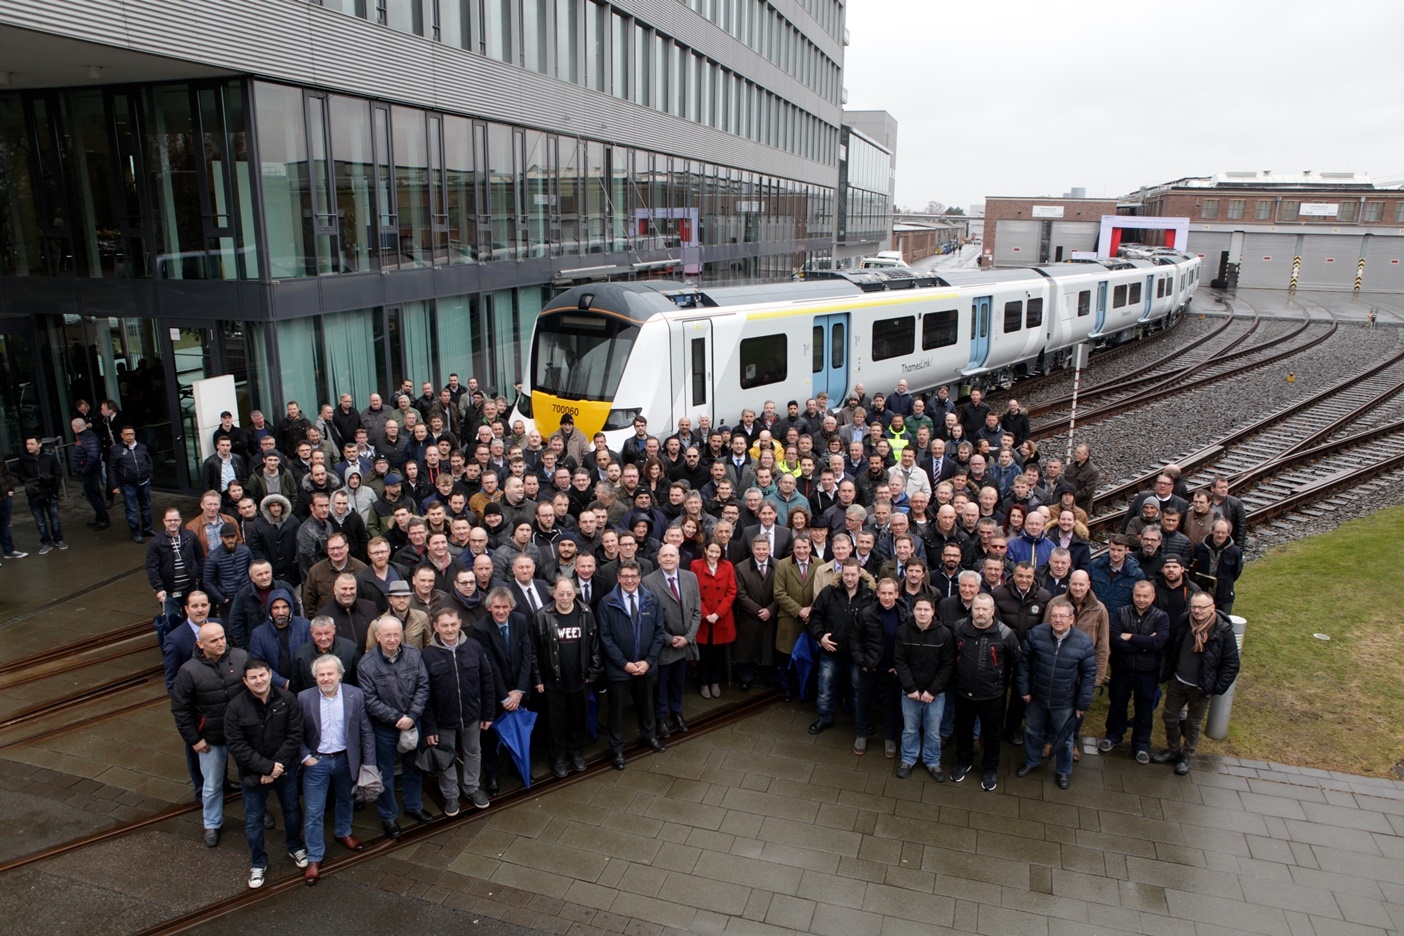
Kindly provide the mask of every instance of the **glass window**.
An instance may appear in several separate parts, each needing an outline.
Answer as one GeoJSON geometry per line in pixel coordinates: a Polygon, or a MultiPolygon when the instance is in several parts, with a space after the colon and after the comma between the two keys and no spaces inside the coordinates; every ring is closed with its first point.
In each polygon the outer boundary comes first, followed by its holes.
{"type": "Polygon", "coordinates": [[[471,19],[470,0],[437,0],[441,24],[441,42],[456,48],[472,50],[470,27],[471,19]]]}
{"type": "Polygon", "coordinates": [[[1142,297],[1142,287],[1139,281],[1129,285],[1129,304],[1133,305],[1140,304],[1142,297]]]}
{"type": "Polygon", "coordinates": [[[618,98],[627,98],[629,82],[629,34],[628,19],[617,13],[610,14],[612,44],[611,51],[612,70],[611,93],[618,98]]]}
{"type": "Polygon", "coordinates": [[[579,54],[578,50],[579,34],[580,0],[556,0],[556,74],[559,79],[571,83],[579,83],[579,54]]]}
{"type": "Polygon", "coordinates": [[[315,239],[318,275],[339,272],[339,247],[334,243],[337,226],[332,204],[332,183],[326,122],[327,100],[319,95],[308,95],[306,100],[309,128],[309,161],[313,211],[312,226],[315,239]]]}
{"type": "MultiPolygon", "coordinates": [[[[199,190],[200,180],[189,88],[183,84],[152,88],[146,136],[148,166],[157,167],[151,179],[157,213],[157,277],[165,279],[203,278],[206,248],[199,190]]],[[[296,134],[302,135],[301,93],[294,89],[283,89],[288,92],[289,118],[297,121],[296,134]]],[[[50,209],[62,223],[61,198],[56,191],[49,197],[50,209]]],[[[41,158],[46,155],[47,134],[40,134],[41,158]]],[[[299,168],[304,175],[301,194],[305,195],[305,160],[299,168]]],[[[56,153],[44,161],[56,159],[56,153]]],[[[36,120],[40,113],[36,103],[36,120]]]]}
{"type": "Polygon", "coordinates": [[[1121,308],[1127,305],[1127,285],[1119,285],[1114,288],[1113,299],[1113,308],[1121,308]]]}
{"type": "Polygon", "coordinates": [[[1244,214],[1246,199],[1230,199],[1228,207],[1227,218],[1233,220],[1242,219],[1244,214]]]}
{"type": "Polygon", "coordinates": [[[1091,310],[1091,290],[1083,290],[1078,293],[1077,306],[1076,314],[1078,318],[1089,315],[1091,310]]]}
{"type": "Polygon", "coordinates": [[[515,61],[512,55],[512,25],[511,14],[512,0],[484,0],[483,9],[483,24],[484,44],[483,53],[489,57],[500,61],[511,62],[515,61]]]}
{"type": "Polygon", "coordinates": [[[402,267],[421,267],[432,265],[428,163],[424,112],[412,108],[396,106],[392,108],[396,198],[399,214],[398,264],[402,267]]]}
{"type": "Polygon", "coordinates": [[[1283,221],[1298,221],[1300,202],[1296,200],[1285,200],[1281,203],[1279,217],[1283,221]]]}
{"type": "Polygon", "coordinates": [[[1273,201],[1269,199],[1260,199],[1256,201],[1255,210],[1255,216],[1256,220],[1270,220],[1272,216],[1273,201]]]}
{"type": "Polygon", "coordinates": [[[1356,217],[1357,203],[1353,201],[1344,201],[1339,204],[1339,209],[1337,215],[1337,219],[1342,222],[1353,222],[1356,217]]]}
{"type": "Polygon", "coordinates": [[[492,238],[492,260],[513,259],[517,235],[516,224],[519,213],[519,191],[520,181],[513,157],[513,129],[502,124],[489,124],[487,128],[488,182],[488,201],[492,238]]]}
{"type": "Polygon", "coordinates": [[[549,0],[523,0],[522,12],[523,16],[523,64],[526,69],[546,74],[549,65],[548,44],[550,15],[549,0]]]}
{"type": "Polygon", "coordinates": [[[339,272],[359,272],[372,270],[376,222],[373,201],[374,169],[371,139],[369,106],[365,100],[333,95],[329,102],[330,121],[335,168],[336,198],[341,251],[339,272]]]}
{"type": "Polygon", "coordinates": [[[1010,333],[1020,330],[1023,318],[1023,304],[1021,300],[1006,302],[1004,309],[1004,323],[1003,332],[1010,333]]]}
{"type": "MultiPolygon", "coordinates": [[[[691,406],[700,406],[707,404],[707,380],[708,372],[706,348],[706,338],[695,338],[690,341],[692,383],[691,392],[691,406]]],[[[822,358],[822,341],[821,343],[820,357],[822,358]]]]}
{"type": "Polygon", "coordinates": [[[591,0],[586,9],[586,29],[585,38],[586,56],[585,71],[587,88],[594,90],[606,90],[607,63],[605,53],[607,37],[609,10],[607,5],[591,0]]]}
{"type": "Polygon", "coordinates": [[[465,384],[467,376],[478,376],[485,385],[489,371],[483,339],[483,330],[479,321],[479,302],[476,294],[437,299],[435,320],[439,374],[459,373],[465,384]]]}
{"type": "Polygon", "coordinates": [[[547,256],[553,254],[551,247],[559,242],[559,235],[553,231],[553,220],[556,216],[557,196],[555,149],[555,138],[541,131],[527,130],[523,136],[525,149],[527,242],[530,256],[547,256]]]}
{"type": "Polygon", "coordinates": [[[424,0],[391,0],[385,7],[386,16],[384,22],[392,28],[421,36],[425,35],[424,0]]]}
{"type": "Polygon", "coordinates": [[[906,316],[875,321],[872,328],[872,360],[878,361],[912,354],[915,343],[915,316],[906,316]]]}
{"type": "MultiPolygon", "coordinates": [[[[116,198],[118,190],[112,168],[119,164],[112,153],[102,92],[95,90],[72,92],[68,99],[68,128],[73,138],[72,149],[78,194],[76,207],[82,219],[75,232],[85,240],[86,275],[96,277],[125,277],[139,275],[144,257],[125,258],[119,231],[126,225],[116,198]]],[[[0,127],[0,152],[8,151],[13,144],[0,127]]],[[[0,172],[7,181],[15,179],[3,170],[9,161],[0,156],[0,172]]],[[[0,201],[7,200],[7,183],[0,184],[0,201]]],[[[0,233],[0,253],[7,252],[4,235],[0,233]]],[[[5,210],[0,207],[0,229],[5,227],[5,210]]],[[[8,270],[10,265],[5,263],[0,268],[8,270]]]]}
{"type": "Polygon", "coordinates": [[[1026,304],[1026,316],[1025,323],[1027,328],[1033,328],[1041,326],[1043,318],[1043,298],[1029,298],[1026,304]]]}
{"type": "Polygon", "coordinates": [[[493,345],[493,368],[492,377],[498,390],[510,400],[513,396],[510,388],[522,380],[527,369],[533,331],[547,292],[541,287],[526,287],[516,290],[500,290],[491,294],[490,312],[491,316],[490,329],[493,345]]]}
{"type": "Polygon", "coordinates": [[[330,399],[325,393],[326,386],[319,340],[318,317],[309,317],[277,322],[275,342],[278,349],[283,401],[297,401],[306,412],[315,412],[319,400],[330,399]]]}
{"type": "Polygon", "coordinates": [[[830,338],[831,342],[830,366],[833,370],[844,367],[847,347],[846,340],[846,325],[841,322],[837,322],[832,325],[830,338]]]}
{"type": "Polygon", "coordinates": [[[612,318],[588,314],[562,313],[546,317],[538,323],[532,363],[532,389],[568,398],[605,401],[613,399],[639,330],[638,326],[612,318]]]}
{"type": "Polygon", "coordinates": [[[476,258],[479,202],[471,120],[446,114],[443,119],[444,145],[445,207],[448,225],[448,255],[450,264],[472,263],[476,258]]]}
{"type": "Polygon", "coordinates": [[[1219,199],[1205,199],[1202,206],[1202,218],[1207,219],[1216,219],[1218,215],[1219,199]]]}
{"type": "Polygon", "coordinates": [[[953,309],[929,313],[922,317],[922,350],[931,350],[956,344],[958,337],[958,311],[953,309]]]}
{"type": "Polygon", "coordinates": [[[740,343],[740,386],[743,390],[785,381],[787,374],[788,357],[787,350],[787,337],[784,333],[743,339],[740,343]]]}
{"type": "Polygon", "coordinates": [[[1363,218],[1362,220],[1368,222],[1380,222],[1383,218],[1384,203],[1377,201],[1366,202],[1363,218]]]}
{"type": "Polygon", "coordinates": [[[404,366],[400,376],[412,378],[417,384],[427,380],[438,386],[446,381],[441,380],[435,370],[438,357],[431,305],[428,301],[405,302],[399,309],[387,309],[387,320],[392,330],[398,324],[398,335],[391,338],[398,337],[404,366]],[[398,323],[394,321],[398,312],[398,323]]]}
{"type": "Polygon", "coordinates": [[[308,174],[307,145],[301,91],[294,88],[258,82],[255,87],[260,162],[270,277],[274,279],[314,275],[315,259],[311,254],[311,197],[308,174]]]}
{"type": "Polygon", "coordinates": [[[1404,224],[1404,201],[1396,203],[1395,214],[1395,223],[1404,224]]]}
{"type": "Polygon", "coordinates": [[[814,326],[812,338],[812,373],[822,373],[825,369],[826,348],[825,339],[825,328],[821,326],[814,326]]]}

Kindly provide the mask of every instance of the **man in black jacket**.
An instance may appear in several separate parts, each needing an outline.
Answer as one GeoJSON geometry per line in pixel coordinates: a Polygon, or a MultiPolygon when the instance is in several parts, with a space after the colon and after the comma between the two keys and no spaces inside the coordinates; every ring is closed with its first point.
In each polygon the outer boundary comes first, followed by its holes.
{"type": "Polygon", "coordinates": [[[1120,608],[1110,624],[1110,670],[1109,707],[1104,736],[1097,746],[1105,754],[1121,743],[1127,727],[1128,704],[1134,699],[1134,726],[1132,730],[1132,749],[1137,762],[1144,764],[1150,761],[1149,749],[1163,652],[1169,637],[1170,624],[1166,612],[1155,606],[1157,586],[1144,579],[1133,587],[1132,605],[1120,608]]]}
{"type": "Polygon", "coordinates": [[[311,618],[310,625],[311,640],[300,646],[293,655],[293,671],[291,691],[297,694],[318,685],[313,670],[314,663],[322,656],[331,655],[340,660],[344,671],[343,680],[349,685],[354,685],[355,674],[355,662],[359,654],[356,647],[350,640],[338,635],[335,621],[329,617],[321,615],[311,618]]]}
{"type": "Polygon", "coordinates": [[[839,580],[823,588],[814,600],[807,629],[821,651],[816,663],[818,668],[816,700],[818,718],[807,728],[810,734],[817,735],[831,727],[834,721],[835,697],[840,680],[847,680],[852,697],[856,697],[859,674],[850,654],[851,634],[857,630],[859,614],[875,601],[873,592],[863,583],[863,572],[857,560],[848,555],[843,561],[839,580]]]}
{"type": "Polygon", "coordinates": [[[225,731],[228,749],[236,764],[240,779],[246,834],[251,854],[251,868],[247,886],[257,890],[264,882],[268,861],[264,845],[264,817],[270,792],[277,794],[286,829],[286,848],[290,859],[299,869],[308,866],[308,855],[304,846],[297,774],[298,757],[303,733],[301,707],[292,692],[273,685],[271,668],[267,661],[255,657],[244,664],[243,683],[247,690],[231,699],[225,711],[225,731]]]}
{"type": "Polygon", "coordinates": [[[232,451],[232,439],[228,436],[222,436],[215,440],[215,453],[204,461],[202,467],[203,489],[225,493],[230,483],[236,481],[243,482],[248,476],[248,465],[246,459],[232,451]]]}
{"type": "Polygon", "coordinates": [[[111,524],[102,487],[103,459],[101,441],[98,435],[82,417],[72,419],[71,425],[74,432],[74,446],[72,454],[72,467],[82,480],[84,498],[94,510],[94,520],[87,523],[97,531],[107,529],[111,524]]]}
{"type": "Polygon", "coordinates": [[[50,451],[44,451],[38,436],[25,437],[25,452],[19,456],[18,476],[25,489],[29,507],[40,536],[40,555],[46,554],[56,547],[62,550],[69,548],[63,539],[58,506],[59,493],[62,482],[61,470],[56,455],[50,451]]]}
{"type": "Polygon", "coordinates": [[[950,631],[936,619],[934,597],[924,593],[915,599],[912,606],[912,620],[899,626],[895,644],[894,669],[903,696],[901,703],[903,718],[900,759],[896,772],[898,779],[908,778],[919,757],[935,782],[944,782],[945,775],[940,765],[941,749],[941,726],[946,689],[954,668],[954,640],[950,631]]]}
{"type": "Polygon", "coordinates": [[[479,784],[481,764],[481,734],[491,727],[495,710],[495,683],[490,663],[481,643],[463,634],[459,614],[455,607],[445,606],[435,612],[433,624],[434,636],[422,652],[429,683],[429,700],[424,710],[422,725],[426,746],[450,753],[454,762],[439,772],[439,785],[448,818],[458,815],[460,792],[477,809],[486,809],[491,803],[479,784]],[[460,781],[459,763],[463,767],[460,781]]]}
{"type": "Polygon", "coordinates": [[[1235,681],[1241,665],[1236,638],[1228,615],[1217,609],[1212,595],[1201,592],[1190,597],[1188,615],[1172,624],[1161,667],[1160,677],[1166,684],[1162,717],[1166,728],[1167,748],[1150,758],[1155,764],[1174,763],[1175,774],[1183,776],[1189,773],[1210,699],[1227,691],[1235,681]],[[1180,713],[1187,707],[1188,711],[1182,736],[1180,713]]]}
{"type": "Polygon", "coordinates": [[[287,405],[287,416],[279,422],[276,432],[279,450],[290,455],[296,452],[299,444],[306,440],[308,430],[312,428],[311,422],[303,415],[297,402],[291,400],[287,405]]]}
{"type": "Polygon", "coordinates": [[[153,539],[147,548],[145,567],[148,580],[171,626],[184,619],[184,599],[188,592],[197,587],[202,580],[203,562],[194,534],[183,528],[179,508],[169,506],[163,514],[163,530],[161,534],[153,534],[153,539]]]}
{"type": "MultiPolygon", "coordinates": [[[[498,708],[504,711],[514,711],[527,703],[529,690],[538,681],[529,619],[526,613],[517,609],[519,591],[500,585],[489,590],[486,600],[488,615],[475,624],[470,635],[482,645],[488,657],[495,682],[494,694],[495,704],[485,710],[486,720],[495,720],[498,708]]],[[[498,765],[495,745],[489,745],[482,755],[482,784],[489,796],[495,796],[500,788],[498,765]]]]}
{"type": "Polygon", "coordinates": [[[154,466],[150,453],[145,445],[136,441],[135,429],[129,425],[121,428],[119,441],[111,450],[108,465],[108,487],[114,495],[120,490],[124,500],[126,517],[133,541],[140,544],[145,536],[153,536],[150,495],[154,466]]]}
{"type": "Polygon", "coordinates": [[[228,758],[224,720],[228,703],[243,690],[243,668],[248,658],[244,649],[228,649],[223,627],[210,621],[200,628],[194,655],[178,671],[170,693],[172,715],[183,740],[198,756],[204,783],[202,792],[204,844],[212,848],[218,846],[223,818],[224,781],[228,758]]]}
{"type": "Polygon", "coordinates": [[[971,600],[971,616],[957,623],[953,630],[956,646],[955,687],[956,708],[954,728],[957,747],[956,764],[951,773],[951,779],[959,784],[973,766],[975,719],[981,722],[982,770],[982,790],[996,790],[1000,733],[998,729],[1005,712],[1005,694],[1017,668],[1021,653],[1019,642],[1011,630],[996,620],[994,599],[987,594],[978,594],[971,600]]]}

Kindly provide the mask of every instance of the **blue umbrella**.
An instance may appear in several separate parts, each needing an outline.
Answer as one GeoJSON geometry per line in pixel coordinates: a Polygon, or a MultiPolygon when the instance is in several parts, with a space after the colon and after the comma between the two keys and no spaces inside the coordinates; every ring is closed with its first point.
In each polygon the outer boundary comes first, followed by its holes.
{"type": "Polygon", "coordinates": [[[504,747],[510,752],[513,762],[527,789],[531,787],[531,765],[530,744],[531,736],[537,717],[536,713],[520,706],[516,711],[503,711],[491,727],[499,735],[499,751],[504,747]]]}
{"type": "Polygon", "coordinates": [[[814,666],[816,646],[808,631],[802,633],[795,643],[790,654],[790,667],[795,670],[799,687],[799,697],[802,701],[806,699],[806,690],[810,674],[814,666]]]}
{"type": "Polygon", "coordinates": [[[598,733],[599,700],[593,690],[587,692],[587,731],[591,740],[596,740],[598,733]]]}

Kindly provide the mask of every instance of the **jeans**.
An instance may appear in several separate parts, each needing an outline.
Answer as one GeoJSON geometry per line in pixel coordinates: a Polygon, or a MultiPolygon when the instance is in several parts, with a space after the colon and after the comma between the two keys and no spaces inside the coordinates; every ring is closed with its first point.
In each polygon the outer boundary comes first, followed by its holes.
{"type": "Polygon", "coordinates": [[[63,541],[57,500],[53,500],[46,503],[34,502],[29,503],[31,514],[38,529],[41,545],[50,545],[63,541]]]}
{"type": "Polygon", "coordinates": [[[1124,736],[1128,722],[1128,704],[1134,700],[1134,720],[1132,730],[1132,752],[1149,751],[1153,724],[1153,715],[1158,699],[1158,674],[1155,670],[1143,672],[1128,671],[1123,667],[1112,669],[1109,684],[1109,710],[1106,720],[1105,737],[1115,743],[1120,743],[1124,736]]]}
{"type": "MultiPolygon", "coordinates": [[[[334,835],[339,838],[351,835],[353,814],[353,784],[347,755],[343,753],[331,756],[320,756],[316,764],[302,767],[305,804],[303,835],[310,861],[319,862],[325,858],[325,810],[329,790],[334,794],[334,835]]],[[[393,788],[393,775],[390,782],[393,788]]]]}
{"type": "Polygon", "coordinates": [[[914,701],[904,693],[901,698],[901,707],[903,718],[903,728],[901,736],[901,763],[915,765],[919,761],[928,767],[939,766],[941,755],[941,735],[940,731],[945,705],[945,694],[936,694],[933,702],[914,701]]]}
{"type": "MultiPolygon", "coordinates": [[[[1024,746],[1026,766],[1036,766],[1041,762],[1043,745],[1052,742],[1074,711],[1071,705],[1050,707],[1038,697],[1034,697],[1026,706],[1026,726],[1024,746]]],[[[1060,775],[1071,774],[1073,747],[1075,731],[1063,743],[1053,750],[1055,773],[1060,775]]]]}
{"type": "Polygon", "coordinates": [[[137,484],[122,483],[120,487],[123,497],[127,523],[133,535],[142,535],[152,530],[152,521],[150,491],[150,481],[137,484]]]}
{"type": "Polygon", "coordinates": [[[817,698],[816,702],[819,721],[828,724],[833,724],[837,689],[837,682],[841,673],[847,673],[855,697],[857,696],[858,668],[852,664],[848,654],[841,652],[829,652],[821,650],[817,662],[817,698]]]}
{"type": "Polygon", "coordinates": [[[414,762],[414,750],[402,755],[397,750],[400,734],[400,729],[374,724],[374,729],[377,765],[384,783],[384,789],[377,801],[379,815],[383,822],[393,821],[398,817],[399,811],[395,795],[394,771],[397,757],[403,766],[401,783],[405,809],[408,813],[423,809],[422,796],[423,775],[414,762]]]}
{"type": "Polygon", "coordinates": [[[1202,725],[1209,706],[1210,697],[1197,687],[1183,683],[1172,675],[1167,684],[1162,718],[1165,724],[1167,744],[1171,750],[1181,750],[1188,755],[1192,755],[1197,747],[1202,725]],[[1179,712],[1188,706],[1185,731],[1182,739],[1179,721],[1179,712]]]}
{"type": "Polygon", "coordinates": [[[227,770],[228,756],[228,747],[209,745],[209,751],[197,754],[204,782],[202,793],[203,809],[203,826],[207,829],[221,829],[223,816],[224,782],[227,770]]]}
{"type": "Polygon", "coordinates": [[[13,496],[0,496],[0,551],[7,555],[16,551],[14,545],[11,533],[11,524],[13,509],[13,496]]]}
{"type": "Polygon", "coordinates": [[[110,517],[106,506],[106,502],[99,473],[83,476],[82,482],[84,498],[94,510],[95,519],[98,524],[103,525],[110,523],[110,517]]]}
{"type": "Polygon", "coordinates": [[[688,660],[684,658],[657,667],[658,678],[655,705],[656,718],[663,721],[670,714],[680,715],[682,711],[682,703],[688,664],[688,660]]]}
{"type": "Polygon", "coordinates": [[[251,867],[267,869],[268,857],[264,847],[265,831],[263,823],[270,793],[276,793],[282,812],[286,833],[286,847],[290,855],[303,849],[303,815],[299,805],[296,764],[271,783],[264,785],[256,775],[243,780],[241,788],[245,818],[245,831],[251,854],[251,867]]]}
{"type": "Polygon", "coordinates": [[[459,797],[460,782],[459,775],[461,762],[461,789],[464,796],[469,796],[479,788],[481,753],[481,730],[478,722],[474,722],[467,728],[462,730],[455,728],[439,728],[439,749],[453,751],[457,756],[454,764],[439,773],[438,779],[440,792],[446,803],[456,802],[459,797]]]}

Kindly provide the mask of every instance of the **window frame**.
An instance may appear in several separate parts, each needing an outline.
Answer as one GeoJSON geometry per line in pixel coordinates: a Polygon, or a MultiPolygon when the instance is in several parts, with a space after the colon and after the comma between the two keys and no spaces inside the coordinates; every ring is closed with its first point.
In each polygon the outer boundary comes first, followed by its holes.
{"type": "Polygon", "coordinates": [[[916,332],[916,315],[910,314],[886,319],[876,319],[872,322],[870,359],[875,362],[911,355],[915,353],[916,332]]]}
{"type": "Polygon", "coordinates": [[[738,346],[738,382],[741,390],[747,390],[782,382],[787,379],[788,367],[788,334],[781,332],[742,338],[738,346]],[[758,371],[754,377],[747,378],[747,365],[758,366],[762,363],[779,361],[779,375],[765,373],[758,371]]]}
{"type": "Polygon", "coordinates": [[[922,351],[928,351],[955,345],[959,340],[960,315],[958,309],[947,309],[928,313],[922,316],[922,351]]]}

